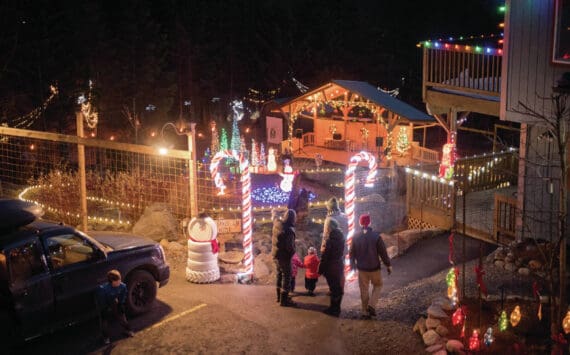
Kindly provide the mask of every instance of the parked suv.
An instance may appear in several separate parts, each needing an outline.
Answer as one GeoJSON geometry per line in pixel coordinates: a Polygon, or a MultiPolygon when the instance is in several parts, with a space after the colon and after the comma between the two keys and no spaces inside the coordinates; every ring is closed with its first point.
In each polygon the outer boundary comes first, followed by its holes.
{"type": "Polygon", "coordinates": [[[0,339],[6,337],[28,339],[97,315],[95,291],[98,286],[106,282],[106,275],[109,270],[116,269],[120,271],[128,288],[127,307],[130,314],[135,315],[149,311],[156,297],[157,287],[162,287],[168,282],[170,273],[162,247],[152,240],[123,233],[109,232],[96,232],[89,236],[72,227],[39,219],[37,206],[17,200],[0,200],[0,339]]]}

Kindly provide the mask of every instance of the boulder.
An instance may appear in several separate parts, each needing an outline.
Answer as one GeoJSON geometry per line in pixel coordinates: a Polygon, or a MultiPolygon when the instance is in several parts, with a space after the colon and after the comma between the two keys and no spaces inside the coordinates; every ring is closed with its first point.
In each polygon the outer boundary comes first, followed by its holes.
{"type": "Polygon", "coordinates": [[[495,260],[494,265],[500,268],[504,268],[505,263],[504,260],[495,260]]]}
{"type": "Polygon", "coordinates": [[[521,275],[525,276],[529,276],[530,274],[530,269],[528,268],[522,267],[518,269],[518,273],[521,275]]]}
{"type": "Polygon", "coordinates": [[[439,351],[444,349],[444,344],[442,343],[437,343],[435,344],[430,346],[425,349],[427,353],[434,353],[439,351]]]}
{"type": "Polygon", "coordinates": [[[426,324],[426,320],[424,317],[420,317],[416,322],[413,327],[413,331],[416,332],[417,332],[421,335],[422,335],[427,331],[426,324]]]}
{"type": "Polygon", "coordinates": [[[444,326],[440,324],[435,329],[435,330],[440,336],[444,337],[448,335],[449,334],[449,330],[444,326]]]}
{"type": "Polygon", "coordinates": [[[169,210],[168,205],[157,203],[146,208],[143,214],[133,227],[132,232],[134,234],[149,238],[155,241],[159,241],[163,239],[172,240],[178,240],[181,233],[176,219],[169,210]]]}
{"type": "Polygon", "coordinates": [[[428,347],[437,343],[440,342],[441,338],[434,330],[427,330],[422,336],[424,343],[428,347]]]}
{"type": "Polygon", "coordinates": [[[464,346],[462,342],[458,340],[452,339],[450,340],[448,340],[446,344],[446,350],[451,353],[455,353],[462,352],[464,348],[464,346]]]}
{"type": "Polygon", "coordinates": [[[445,311],[450,311],[454,309],[454,307],[451,302],[447,297],[439,296],[440,297],[436,297],[432,302],[433,305],[438,305],[445,311]]]}
{"type": "Polygon", "coordinates": [[[441,319],[448,318],[448,316],[439,305],[432,305],[428,307],[427,312],[429,317],[434,318],[441,319]]]}
{"type": "Polygon", "coordinates": [[[529,261],[528,266],[531,270],[537,270],[541,269],[543,265],[542,264],[541,262],[535,259],[529,261]]]}
{"type": "Polygon", "coordinates": [[[427,329],[434,329],[438,327],[441,323],[441,322],[439,319],[428,317],[425,322],[427,329]]]}

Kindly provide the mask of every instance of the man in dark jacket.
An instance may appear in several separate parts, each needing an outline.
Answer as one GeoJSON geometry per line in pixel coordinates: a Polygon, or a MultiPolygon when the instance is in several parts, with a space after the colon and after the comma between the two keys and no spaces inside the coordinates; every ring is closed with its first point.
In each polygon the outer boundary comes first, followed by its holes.
{"type": "Polygon", "coordinates": [[[296,304],[289,298],[289,294],[291,285],[291,259],[295,252],[295,228],[296,214],[294,210],[288,209],[280,220],[273,214],[272,247],[272,255],[275,263],[277,274],[276,282],[277,300],[281,306],[295,306],[296,304]]]}
{"type": "Polygon", "coordinates": [[[352,269],[358,268],[358,277],[362,306],[362,314],[363,318],[369,318],[376,315],[376,311],[375,307],[379,298],[380,291],[382,286],[381,267],[380,258],[387,267],[388,274],[391,275],[392,269],[385,245],[379,233],[374,231],[369,227],[370,223],[370,217],[368,214],[360,215],[359,223],[362,228],[362,232],[353,238],[349,252],[350,261],[352,269]],[[371,295],[369,295],[369,286],[371,282],[373,287],[371,295]]]}
{"type": "Polygon", "coordinates": [[[319,266],[318,273],[324,275],[330,288],[330,306],[324,310],[324,313],[337,317],[341,314],[341,304],[343,296],[344,281],[343,260],[344,248],[345,240],[338,223],[334,218],[328,218],[325,228],[328,232],[328,236],[324,236],[326,239],[319,266]]]}

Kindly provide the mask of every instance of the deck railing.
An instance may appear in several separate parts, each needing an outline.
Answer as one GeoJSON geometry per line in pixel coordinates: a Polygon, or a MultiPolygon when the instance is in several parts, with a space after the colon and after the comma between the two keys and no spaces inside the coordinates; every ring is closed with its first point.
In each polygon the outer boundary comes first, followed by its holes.
{"type": "Polygon", "coordinates": [[[502,57],[500,50],[493,50],[485,48],[434,43],[423,48],[423,98],[425,99],[427,86],[447,90],[453,90],[498,97],[500,93],[500,88],[502,57]]]}
{"type": "Polygon", "coordinates": [[[516,206],[517,202],[515,198],[513,198],[499,194],[494,194],[494,210],[493,233],[493,239],[498,242],[500,242],[499,237],[508,237],[512,239],[516,238],[516,230],[515,226],[516,218],[516,206]]]}
{"type": "Polygon", "coordinates": [[[509,150],[507,151],[457,159],[454,169],[454,178],[462,187],[466,181],[467,186],[467,191],[480,191],[494,188],[503,187],[516,184],[518,169],[518,155],[516,150],[509,150]]]}
{"type": "Polygon", "coordinates": [[[439,152],[435,150],[430,149],[416,145],[412,144],[411,154],[413,159],[424,163],[431,163],[438,162],[439,160],[439,152]]]}

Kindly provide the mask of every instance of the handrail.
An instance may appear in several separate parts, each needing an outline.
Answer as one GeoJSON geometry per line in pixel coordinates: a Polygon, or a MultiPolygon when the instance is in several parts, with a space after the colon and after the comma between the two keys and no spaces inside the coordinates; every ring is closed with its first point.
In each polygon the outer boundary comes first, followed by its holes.
{"type": "Polygon", "coordinates": [[[427,87],[437,87],[441,89],[456,90],[496,97],[500,96],[500,88],[502,56],[495,51],[491,53],[481,52],[468,52],[455,50],[452,45],[448,48],[442,47],[437,48],[433,47],[423,47],[423,96],[425,100],[425,92],[427,87]]]}

